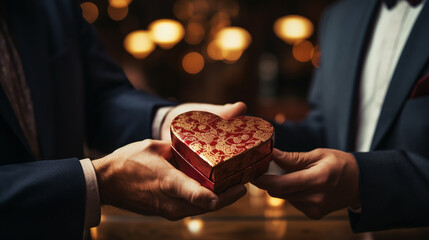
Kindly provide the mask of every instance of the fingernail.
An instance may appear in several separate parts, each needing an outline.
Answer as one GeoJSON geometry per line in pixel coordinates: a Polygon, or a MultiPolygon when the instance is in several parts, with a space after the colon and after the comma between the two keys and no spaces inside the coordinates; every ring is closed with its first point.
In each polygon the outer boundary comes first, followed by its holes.
{"type": "Polygon", "coordinates": [[[210,202],[210,206],[209,204],[210,209],[215,209],[217,205],[218,201],[216,199],[212,199],[210,202]]]}

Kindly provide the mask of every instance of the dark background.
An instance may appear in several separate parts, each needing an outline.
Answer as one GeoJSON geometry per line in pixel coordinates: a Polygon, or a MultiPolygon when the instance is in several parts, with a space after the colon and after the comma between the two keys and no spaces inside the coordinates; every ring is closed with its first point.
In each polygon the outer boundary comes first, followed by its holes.
{"type": "MultiPolygon", "coordinates": [[[[194,17],[198,17],[200,22],[207,26],[216,14],[221,10],[222,6],[227,6],[231,25],[241,27],[249,31],[252,37],[252,42],[239,60],[234,63],[228,63],[221,61],[214,61],[207,57],[205,50],[208,43],[206,39],[196,45],[190,45],[183,40],[171,49],[165,50],[158,47],[145,59],[139,60],[126,52],[123,46],[123,40],[129,32],[140,29],[146,29],[152,21],[163,18],[177,19],[173,11],[176,0],[160,0],[156,1],[140,0],[135,0],[130,3],[127,16],[122,21],[115,21],[110,18],[107,11],[109,4],[108,0],[92,0],[98,9],[98,17],[93,23],[100,35],[101,40],[111,55],[122,65],[130,80],[137,88],[146,90],[165,98],[169,98],[181,102],[203,102],[221,104],[238,101],[244,101],[248,106],[248,113],[280,122],[286,118],[292,120],[302,119],[307,114],[308,110],[306,99],[313,71],[315,67],[312,61],[302,63],[296,60],[292,54],[292,45],[288,44],[276,36],[273,30],[273,25],[277,18],[287,15],[300,15],[306,17],[313,23],[315,31],[308,40],[316,47],[319,21],[325,8],[331,4],[333,0],[303,0],[299,1],[261,0],[181,0],[199,4],[208,7],[199,12],[194,11],[194,17]],[[193,75],[186,73],[183,69],[181,63],[183,56],[190,51],[195,51],[203,54],[205,61],[204,69],[200,73],[193,75]],[[261,63],[268,61],[270,76],[269,80],[262,80],[264,72],[261,68],[261,63]]],[[[179,20],[185,25],[187,21],[179,20]]]]}

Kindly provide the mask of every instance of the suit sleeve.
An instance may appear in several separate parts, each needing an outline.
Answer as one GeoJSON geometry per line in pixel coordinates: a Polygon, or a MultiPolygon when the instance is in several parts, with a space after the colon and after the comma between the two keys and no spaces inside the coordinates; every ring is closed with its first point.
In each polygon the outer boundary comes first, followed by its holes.
{"type": "Polygon", "coordinates": [[[360,173],[360,187],[362,208],[360,214],[350,212],[350,220],[352,228],[355,232],[374,231],[395,228],[429,226],[429,183],[429,159],[415,153],[406,151],[389,150],[354,154],[358,164],[360,173]]]}
{"type": "Polygon", "coordinates": [[[273,123],[275,130],[275,147],[285,151],[296,151],[300,152],[305,151],[309,151],[316,148],[326,147],[323,120],[323,116],[320,110],[318,103],[321,96],[320,88],[317,85],[322,81],[317,77],[319,73],[316,73],[314,80],[314,84],[312,87],[310,99],[311,111],[305,120],[301,122],[287,122],[283,124],[279,124],[273,123]]]}
{"type": "MultiPolygon", "coordinates": [[[[309,95],[310,113],[303,122],[287,122],[283,124],[279,124],[273,123],[275,130],[275,147],[285,151],[309,151],[318,148],[325,147],[327,146],[325,133],[325,129],[322,105],[324,73],[323,63],[322,61],[319,69],[315,70],[309,95]]],[[[319,31],[322,35],[325,31],[324,30],[328,16],[329,16],[328,12],[325,12],[319,31]]],[[[322,39],[323,41],[323,36],[318,36],[321,42],[320,46],[323,46],[322,39]]],[[[322,60],[323,62],[323,54],[322,56],[322,60]]]]}
{"type": "Polygon", "coordinates": [[[151,138],[152,121],[157,109],[164,106],[171,106],[176,104],[145,92],[137,90],[131,85],[123,71],[108,55],[101,45],[94,27],[87,23],[81,16],[81,11],[78,6],[76,10],[78,21],[83,60],[86,75],[87,121],[87,136],[89,145],[97,149],[105,152],[109,152],[126,144],[136,141],[140,141],[147,138],[151,138]]]}
{"type": "Polygon", "coordinates": [[[83,235],[84,218],[85,182],[81,166],[78,159],[65,159],[53,161],[39,161],[35,162],[5,165],[0,167],[0,239],[81,239],[83,235]]]}

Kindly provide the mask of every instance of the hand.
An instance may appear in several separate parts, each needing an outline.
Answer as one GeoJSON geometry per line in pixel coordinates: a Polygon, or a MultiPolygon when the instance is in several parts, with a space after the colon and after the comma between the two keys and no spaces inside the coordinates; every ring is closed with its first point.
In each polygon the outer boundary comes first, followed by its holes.
{"type": "Polygon", "coordinates": [[[305,153],[289,153],[274,149],[272,156],[275,163],[288,172],[290,172],[282,176],[264,175],[252,182],[254,184],[259,187],[267,190],[270,195],[274,197],[287,199],[293,205],[309,217],[313,219],[319,219],[331,212],[346,207],[360,207],[359,184],[359,170],[355,159],[352,154],[336,150],[326,149],[318,149],[305,153]]]}
{"type": "Polygon", "coordinates": [[[100,196],[102,204],[108,204],[139,213],[149,215],[158,215],[171,220],[176,220],[187,216],[198,215],[213,210],[221,208],[236,201],[246,193],[246,189],[243,185],[239,185],[228,190],[218,196],[181,172],[172,166],[166,159],[170,159],[172,156],[169,143],[160,141],[148,140],[132,143],[121,148],[109,155],[93,162],[97,177],[100,192],[100,196]]]}
{"type": "Polygon", "coordinates": [[[219,116],[225,119],[228,119],[245,114],[247,109],[246,105],[242,102],[237,102],[233,104],[218,105],[197,103],[188,103],[179,105],[173,108],[166,116],[161,128],[161,140],[171,141],[170,130],[170,125],[174,118],[182,113],[189,111],[203,111],[210,112],[219,116]]]}

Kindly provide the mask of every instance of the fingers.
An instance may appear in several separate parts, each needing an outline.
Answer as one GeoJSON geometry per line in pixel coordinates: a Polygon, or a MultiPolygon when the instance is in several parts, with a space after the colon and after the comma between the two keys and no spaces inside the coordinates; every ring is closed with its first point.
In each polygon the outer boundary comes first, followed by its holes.
{"type": "Polygon", "coordinates": [[[222,118],[229,119],[238,116],[246,114],[247,110],[247,107],[245,103],[241,102],[237,102],[233,104],[225,104],[225,105],[221,107],[225,109],[220,114],[222,118]]]}
{"type": "Polygon", "coordinates": [[[286,194],[298,192],[307,190],[316,187],[319,182],[318,179],[318,174],[316,170],[310,169],[306,169],[300,171],[286,174],[281,176],[273,175],[264,175],[252,181],[252,183],[260,188],[267,190],[269,194],[275,197],[281,197],[286,194]]]}
{"type": "Polygon", "coordinates": [[[247,188],[243,185],[237,185],[230,188],[224,192],[219,195],[219,202],[215,208],[216,209],[220,209],[226,206],[230,205],[235,202],[242,197],[247,193],[247,188]]]}
{"type": "Polygon", "coordinates": [[[247,190],[243,185],[237,185],[220,194],[218,204],[213,208],[209,209],[200,207],[195,205],[184,199],[176,199],[172,198],[168,199],[165,208],[164,206],[165,211],[162,215],[170,220],[177,220],[189,216],[199,215],[213,210],[217,210],[229,205],[233,203],[246,194],[247,190]]]}
{"type": "Polygon", "coordinates": [[[177,220],[181,219],[185,217],[199,215],[210,211],[211,210],[201,208],[192,204],[187,201],[183,199],[178,199],[168,198],[170,199],[165,199],[164,205],[161,210],[160,215],[168,219],[169,220],[177,220]]]}
{"type": "Polygon", "coordinates": [[[272,155],[272,160],[282,168],[287,171],[290,172],[296,171],[308,168],[313,163],[320,159],[320,155],[317,151],[305,152],[286,152],[276,149],[274,149],[272,155]]]}
{"type": "Polygon", "coordinates": [[[204,209],[208,209],[212,210],[219,204],[219,200],[218,196],[211,191],[204,187],[194,180],[190,178],[183,173],[175,169],[171,169],[168,174],[164,179],[161,189],[167,195],[174,198],[181,198],[192,204],[204,209]]]}

